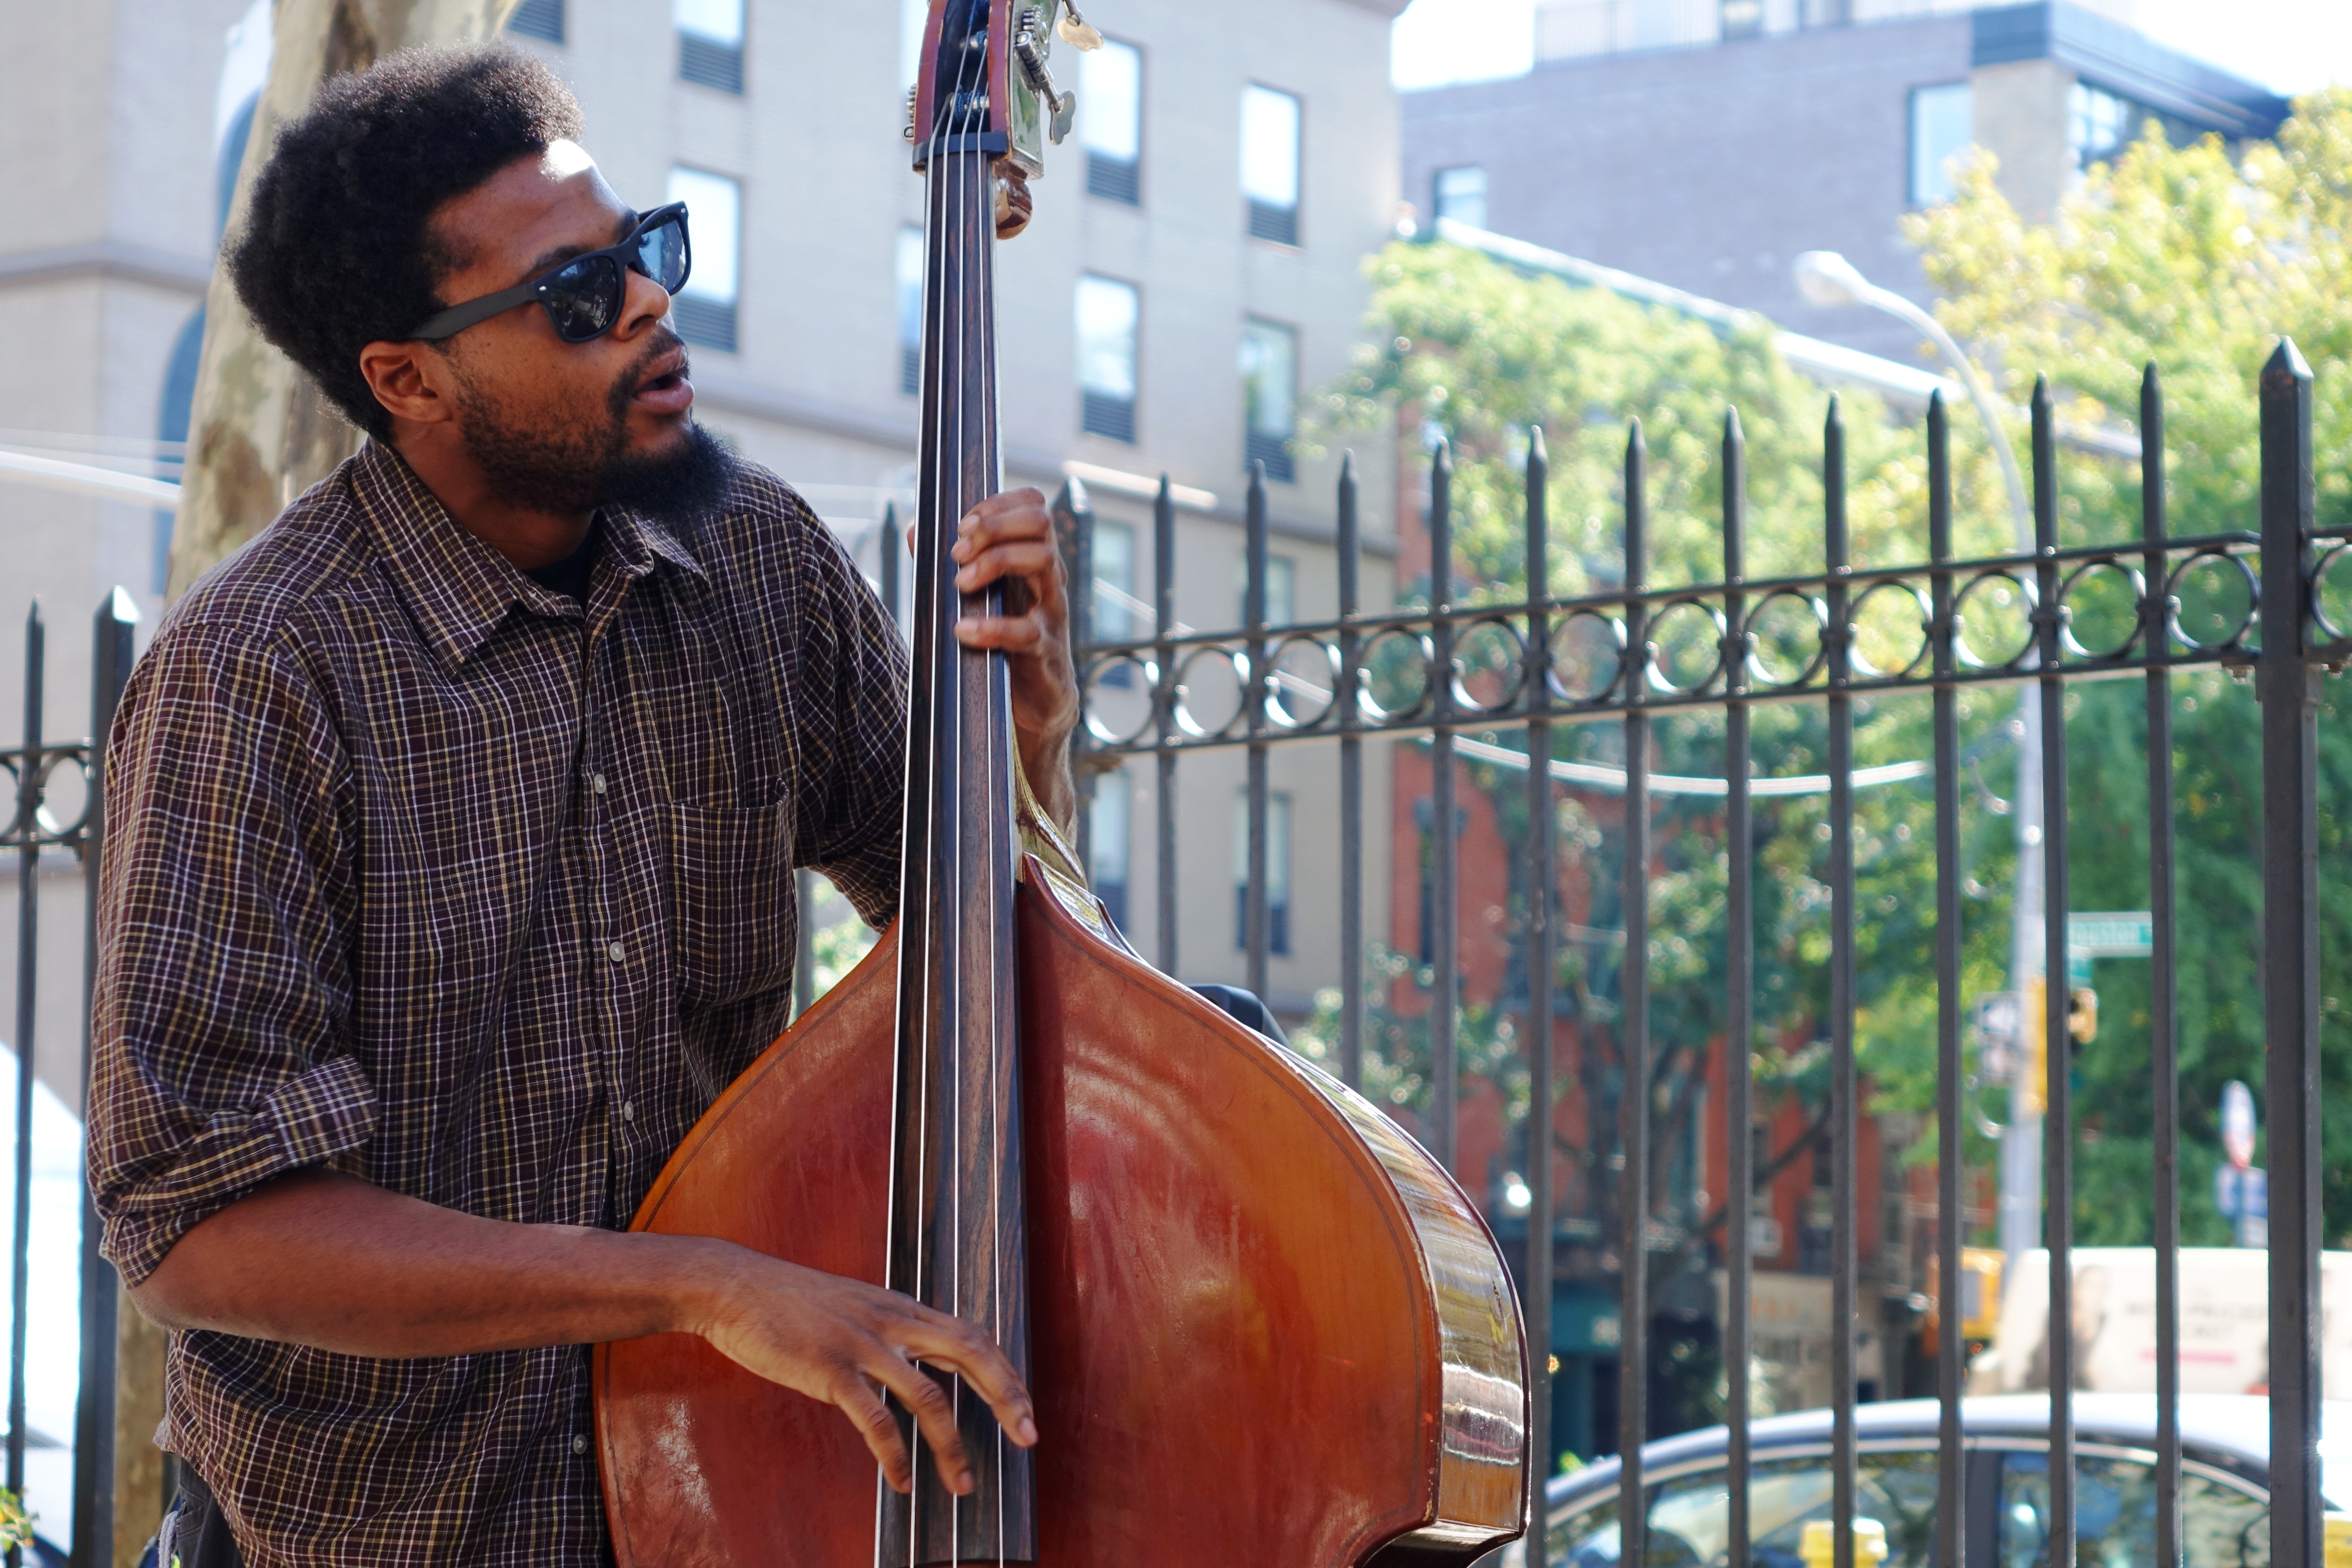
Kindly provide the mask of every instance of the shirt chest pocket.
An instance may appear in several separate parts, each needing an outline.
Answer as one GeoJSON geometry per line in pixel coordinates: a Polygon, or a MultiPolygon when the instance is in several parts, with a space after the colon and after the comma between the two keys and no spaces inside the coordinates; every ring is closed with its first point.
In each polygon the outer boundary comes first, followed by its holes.
{"type": "Polygon", "coordinates": [[[757,807],[676,804],[667,807],[674,963],[680,1002],[691,1007],[720,1005],[781,990],[789,984],[797,931],[789,815],[785,804],[757,807]]]}

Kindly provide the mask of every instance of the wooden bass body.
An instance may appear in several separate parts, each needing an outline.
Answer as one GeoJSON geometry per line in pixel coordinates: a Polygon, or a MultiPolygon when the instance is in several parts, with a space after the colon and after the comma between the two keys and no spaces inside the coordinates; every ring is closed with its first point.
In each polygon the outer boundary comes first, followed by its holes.
{"type": "MultiPolygon", "coordinates": [[[[1525,1345],[1508,1278],[1479,1215],[1444,1171],[1367,1102],[1143,963],[1117,941],[1087,896],[1028,858],[1016,896],[1021,1082],[1039,1563],[1061,1568],[1463,1564],[1521,1531],[1527,1510],[1525,1345]]],[[[600,1461],[615,1555],[622,1568],[840,1568],[876,1561],[877,1465],[841,1413],[744,1372],[693,1335],[662,1335],[598,1347],[593,1370],[600,1461]]],[[[897,930],[736,1081],[680,1145],[635,1217],[635,1229],[720,1237],[814,1268],[883,1283],[890,1164],[897,930]]]]}

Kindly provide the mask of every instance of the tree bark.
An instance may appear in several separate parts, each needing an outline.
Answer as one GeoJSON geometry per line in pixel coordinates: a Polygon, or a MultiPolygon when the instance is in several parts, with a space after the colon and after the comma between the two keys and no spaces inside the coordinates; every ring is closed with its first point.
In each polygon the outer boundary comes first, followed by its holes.
{"type": "MultiPolygon", "coordinates": [[[[223,268],[216,268],[208,290],[205,331],[191,428],[190,452],[173,536],[169,592],[173,598],[273,520],[297,496],[359,447],[360,435],[320,394],[313,382],[259,336],[223,268]]],[[[242,226],[251,180],[270,153],[278,127],[303,110],[323,81],[408,45],[464,43],[491,37],[518,0],[276,0],[272,61],[237,180],[227,227],[232,236],[242,226]]]]}

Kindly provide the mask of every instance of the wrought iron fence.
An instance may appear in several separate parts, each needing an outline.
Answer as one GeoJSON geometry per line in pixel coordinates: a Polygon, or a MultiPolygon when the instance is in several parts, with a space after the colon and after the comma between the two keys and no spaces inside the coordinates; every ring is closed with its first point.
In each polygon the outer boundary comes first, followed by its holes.
{"type": "MultiPolygon", "coordinates": [[[[1433,462],[1427,518],[1433,566],[1426,606],[1365,613],[1353,477],[1343,474],[1337,496],[1339,615],[1327,622],[1267,623],[1268,536],[1263,481],[1253,483],[1247,514],[1247,592],[1241,628],[1202,634],[1179,628],[1174,596],[1175,512],[1165,488],[1155,511],[1153,630],[1149,638],[1093,643],[1082,595],[1077,632],[1091,726],[1084,747],[1100,761],[1150,757],[1158,775],[1158,957],[1172,968],[1180,891],[1174,786],[1182,757],[1207,749],[1246,748],[1247,872],[1242,922],[1252,987],[1263,992],[1271,924],[1268,905],[1269,749],[1307,740],[1336,741],[1340,879],[1337,1071],[1351,1084],[1365,1068],[1364,745],[1368,739],[1424,738],[1432,755],[1433,822],[1451,820],[1465,731],[1517,727],[1526,734],[1529,854],[1547,871],[1555,863],[1555,794],[1579,765],[1551,762],[1555,730],[1609,722],[1622,728],[1625,867],[1647,868],[1653,788],[1648,729],[1660,715],[1718,713],[1731,759],[1746,758],[1759,704],[1822,704],[1827,717],[1834,1515],[1851,1518],[1855,1488],[1856,1130],[1853,704],[1882,693],[1925,693],[1933,701],[1938,1248],[1941,1279],[1960,1279],[1964,1062],[1958,826],[1963,776],[1957,700],[1966,688],[2032,685],[2040,690],[2043,822],[2042,847],[2048,973],[2067,964],[2066,705],[2069,683],[2138,676],[2146,685],[2156,1160],[2151,1186],[2158,1287],[2158,1560],[2181,1560],[2179,1261],[2181,1231],[2170,676],[2225,665],[2250,673],[2262,705],[2263,987],[2270,1116],[2270,1291],[2273,1560],[2280,1568],[2321,1568],[2318,680],[2352,658],[2352,628],[2329,615],[2329,574],[2352,558],[2352,529],[2317,524],[2311,434],[2311,373],[2287,343],[2264,368],[2259,530],[2177,536],[2167,531],[2162,400],[2152,371],[2143,398],[2140,537],[2083,547],[2058,544],[2058,478],[2047,392],[2032,408],[2035,547],[2028,552],[1956,560],[1952,552],[1952,477],[1940,401],[1924,426],[1929,477],[1926,563],[1857,568],[1848,560],[1843,437],[1834,409],[1825,432],[1822,571],[1751,581],[1745,577],[1744,449],[1728,418],[1722,447],[1723,580],[1700,586],[1653,587],[1644,574],[1647,461],[1637,426],[1627,446],[1622,582],[1600,593],[1507,605],[1461,603],[1453,567],[1450,457],[1433,462]],[[2189,573],[2221,571],[2242,579],[2244,614],[2219,629],[2183,624],[2179,588],[2189,573]],[[2004,590],[2030,606],[2030,637],[1990,656],[1964,635],[1971,605],[2004,590]],[[1864,655],[1859,629],[1872,600],[1898,599],[1918,638],[1908,657],[1875,668],[1864,655]],[[2120,583],[2131,595],[2127,626],[2086,646],[2075,605],[2120,583]],[[1244,697],[1213,724],[1187,701],[1199,672],[1222,666],[1244,697]],[[1097,700],[1113,669],[1146,715],[1125,732],[1109,728],[1097,700]],[[1668,658],[1661,628],[1676,621],[1703,634],[1668,658]]],[[[102,744],[132,656],[134,612],[126,595],[111,594],[97,614],[90,737],[41,740],[44,634],[37,612],[27,627],[26,741],[1,760],[16,779],[16,805],[5,840],[20,857],[8,1481],[22,1486],[37,865],[43,849],[69,848],[81,857],[88,897],[85,1021],[102,842],[102,744]],[[59,823],[43,812],[48,778],[78,770],[87,792],[79,818],[59,823]]],[[[114,1534],[116,1283],[85,1200],[80,1401],[75,1441],[74,1561],[110,1560],[114,1534]]],[[[1433,1152],[1452,1165],[1459,994],[1454,963],[1460,889],[1452,834],[1433,833],[1430,1125],[1433,1152]]],[[[1641,1448],[1648,1418],[1646,1247],[1622,1248],[1619,1448],[1622,1458],[1620,1562],[1643,1562],[1641,1448]]],[[[1752,803],[1771,784],[1734,764],[1720,782],[1729,855],[1724,997],[1727,1040],[1748,1041],[1754,1028],[1752,803]]],[[[1725,1230],[1731,1563],[1747,1568],[1751,1255],[1748,1226],[1725,1230]]],[[[2049,1054],[2045,1167],[2053,1323],[2068,1321],[2072,1280],[2072,1115],[2064,1052],[2049,1054]]],[[[1959,1405],[1965,1370],[1960,1334],[1942,1334],[1937,1562],[1963,1563],[1959,1405]]],[[[1651,984],[1645,899],[1624,900],[1621,1021],[1627,1083],[1649,1081],[1651,984]]],[[[2074,1561],[2071,1336],[2049,1339],[2053,1562],[2074,1561]]],[[[1647,1097],[1619,1096],[1619,1235],[1643,1237],[1653,1205],[1647,1097]]],[[[1559,912],[1549,889],[1528,906],[1528,1009],[1549,1019],[1559,912]]],[[[1724,1152],[1731,1191],[1750,1190],[1756,1156],[1748,1074],[1727,1073],[1724,1152]]],[[[1538,431],[1526,468],[1527,582],[1549,582],[1545,455],[1538,431]]],[[[1552,1271],[1538,1259],[1523,1272],[1529,1340],[1550,1343],[1552,1271]]],[[[1526,1033],[1530,1101],[1548,1107],[1555,1078],[1550,1030],[1526,1033]]],[[[1076,489],[1064,494],[1074,578],[1090,580],[1090,512],[1076,489]]],[[[1528,1235],[1554,1238],[1553,1184],[1539,1163],[1528,1183],[1528,1235]]],[[[1549,1454],[1545,1359],[1534,1356],[1533,1447],[1549,1454]]],[[[2048,988],[2046,1036],[2063,1040],[2067,1021],[2063,986],[2048,988]]],[[[1840,1534],[1835,1568],[1853,1568],[1852,1537],[1840,1534]]],[[[1529,1562],[1545,1560],[1542,1530],[1529,1538],[1529,1562]]]]}
{"type": "MultiPolygon", "coordinates": [[[[1961,985],[1960,698],[1972,686],[2038,690],[2046,1040],[2067,1032],[2067,690],[2081,682],[2139,676],[2146,687],[2155,1167],[2150,1188],[2157,1269],[2157,1561],[2181,1562],[2179,1376],[2180,1132],[2171,676],[2219,666],[2252,679],[2261,707],[2262,976],[2270,1131],[2271,1560],[2282,1568],[2319,1568],[2319,890],[2316,683],[2352,656],[2352,626],[2332,620],[2319,589],[2352,549],[2351,530],[2315,525],[2310,370],[2284,342],[2260,377],[2260,529],[2179,536],[2168,531],[2162,394],[2153,367],[2142,391],[2140,536],[2062,547],[2052,396],[2038,386],[2032,406],[2032,549],[1955,559],[1952,465],[1941,398],[1926,417],[1927,559],[1911,566],[1858,566],[1850,561],[1843,432],[1833,402],[1823,438],[1822,569],[1769,580],[1747,579],[1744,449],[1736,415],[1727,416],[1721,451],[1722,582],[1656,588],[1646,575],[1647,458],[1638,423],[1624,451],[1622,583],[1578,598],[1552,598],[1544,446],[1533,431],[1525,468],[1526,603],[1467,603],[1454,569],[1452,459],[1441,442],[1432,460],[1426,517],[1432,569],[1426,605],[1367,613],[1359,603],[1356,484],[1343,472],[1336,501],[1339,613],[1326,622],[1267,624],[1267,503],[1261,472],[1248,492],[1244,625],[1229,632],[1190,632],[1175,619],[1175,516],[1164,482],[1155,512],[1152,635],[1095,643],[1081,593],[1076,633],[1093,766],[1150,758],[1157,773],[1158,962],[1172,972],[1180,892],[1176,777],[1187,753],[1247,749],[1246,957],[1250,985],[1263,993],[1267,972],[1267,753],[1276,745],[1336,739],[1340,847],[1339,1075],[1355,1086],[1366,1066],[1363,742],[1381,736],[1424,739],[1432,755],[1432,822],[1454,820],[1457,758],[1494,753],[1465,731],[1524,731],[1532,897],[1526,919],[1528,1017],[1548,1022],[1559,920],[1554,805],[1559,784],[1596,772],[1553,761],[1557,729],[1608,722],[1623,730],[1622,1042],[1626,1085],[1650,1083],[1652,981],[1646,894],[1654,787],[1651,759],[1651,727],[1664,715],[1720,714],[1729,762],[1719,787],[1728,853],[1724,1016],[1734,1064],[1755,1036],[1753,802],[1772,782],[1750,777],[1750,718],[1759,704],[1819,703],[1827,717],[1828,1007],[1833,1518],[1853,1519],[1856,1500],[1857,1144],[1855,789],[1854,704],[1883,694],[1923,693],[1933,704],[1937,1266],[1947,1299],[1935,1381],[1941,1405],[1935,1562],[1964,1563],[1960,1404],[1967,1371],[1958,1323],[1967,1092],[1961,985]],[[2027,608],[2017,647],[1989,651],[1966,635],[1969,615],[2004,595],[2027,608]],[[2241,585],[2239,615],[2184,624],[2183,583],[2216,574],[2241,585]],[[1906,652],[1873,667],[1861,631],[1891,601],[1917,631],[1906,652]],[[1228,718],[1192,700],[1206,671],[1242,692],[1228,718]]],[[[1734,1216],[1724,1239],[1730,1564],[1749,1563],[1751,1238],[1743,1216],[1756,1166],[1749,1073],[1727,1070],[1724,1157],[1734,1216]]],[[[1452,833],[1433,831],[1428,1142],[1450,1169],[1455,1164],[1460,874],[1452,833]]],[[[1650,1320],[1645,1244],[1621,1246],[1618,1418],[1620,1563],[1645,1562],[1643,1467],[1650,1320]]],[[[2068,1052],[2052,1047],[2043,1086],[2049,1322],[2071,1322],[2074,1165],[2068,1052]]],[[[2074,1562],[2074,1339],[2049,1333],[2051,1563],[2074,1562]]],[[[1653,1211],[1648,1095],[1618,1096],[1618,1237],[1644,1237],[1653,1211]]],[[[1553,1272],[1538,1251],[1520,1278],[1535,1380],[1533,1451],[1547,1456],[1553,1272]]],[[[1549,1152],[1531,1134],[1527,1234],[1556,1242],[1549,1152]]],[[[1060,500],[1073,581],[1092,584],[1091,510],[1075,486],[1060,500]]],[[[1531,1116],[1546,1116],[1556,1080],[1551,1028],[1524,1034],[1531,1116]]],[[[1853,1537],[1838,1532],[1834,1568],[1853,1568],[1853,1537]]],[[[1527,1560],[1547,1561],[1539,1526],[1527,1560]]]]}
{"type": "MultiPolygon", "coordinates": [[[[80,861],[84,886],[82,985],[79,998],[82,1082],[89,1083],[90,988],[95,975],[97,889],[104,828],[100,784],[104,739],[131,667],[138,613],[130,595],[118,587],[102,601],[95,616],[89,733],[68,741],[44,741],[47,637],[41,607],[33,605],[25,630],[24,743],[0,753],[0,767],[13,782],[15,804],[0,848],[14,849],[17,861],[15,1046],[16,1074],[12,1153],[13,1183],[5,1485],[23,1497],[30,1437],[26,1394],[30,1305],[34,1109],[41,968],[39,945],[40,870],[44,852],[68,851],[80,861]],[[63,821],[49,808],[52,782],[61,773],[76,776],[82,802],[78,816],[63,821]]],[[[113,1268],[100,1256],[98,1219],[85,1193],[81,1205],[79,1393],[73,1445],[72,1563],[92,1568],[112,1563],[117,1282],[113,1268]]],[[[11,1547],[6,1561],[15,1568],[24,1551],[11,1547]]]]}

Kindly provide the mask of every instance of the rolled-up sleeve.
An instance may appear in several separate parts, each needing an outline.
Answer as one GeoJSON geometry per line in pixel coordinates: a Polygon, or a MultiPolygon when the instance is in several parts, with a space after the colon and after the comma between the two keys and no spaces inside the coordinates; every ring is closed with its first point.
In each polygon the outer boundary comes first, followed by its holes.
{"type": "Polygon", "coordinates": [[[143,1280],[187,1230],[272,1178],[357,1150],[374,1131],[376,1092],[349,1046],[354,867],[346,830],[350,771],[325,702],[295,659],[246,631],[201,624],[167,627],[132,676],[118,714],[106,763],[106,821],[89,1131],[89,1180],[104,1225],[103,1251],[133,1286],[143,1280]]]}

